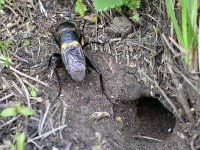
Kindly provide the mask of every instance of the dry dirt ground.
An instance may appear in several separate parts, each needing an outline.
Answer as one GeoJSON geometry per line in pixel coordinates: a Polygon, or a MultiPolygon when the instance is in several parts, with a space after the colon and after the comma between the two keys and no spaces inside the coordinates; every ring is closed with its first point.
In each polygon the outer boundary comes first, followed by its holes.
{"type": "MultiPolygon", "coordinates": [[[[8,106],[12,106],[18,101],[26,105],[28,105],[23,86],[19,79],[27,86],[27,81],[39,89],[37,98],[30,98],[30,105],[32,109],[36,111],[36,115],[26,118],[20,115],[17,120],[13,117],[6,119],[1,117],[0,126],[0,146],[6,150],[6,143],[15,143],[14,136],[17,128],[25,133],[27,138],[25,148],[26,150],[33,149],[54,149],[81,150],[147,150],[173,150],[188,149],[198,147],[198,143],[194,144],[198,140],[198,136],[193,140],[187,137],[184,133],[188,133],[190,124],[184,124],[177,117],[167,100],[163,97],[162,92],[159,88],[155,88],[155,80],[159,84],[161,88],[166,88],[167,93],[177,106],[180,106],[177,101],[175,96],[172,91],[164,86],[165,81],[169,77],[162,74],[164,72],[162,68],[165,50],[157,32],[153,29],[153,25],[161,24],[161,14],[155,12],[151,14],[155,20],[143,13],[142,18],[143,26],[134,25],[132,32],[122,36],[112,29],[112,20],[107,21],[110,16],[115,17],[116,15],[112,14],[108,17],[101,15],[97,27],[95,23],[87,21],[84,30],[84,36],[86,41],[95,41],[106,42],[106,45],[100,45],[92,44],[85,49],[85,53],[90,57],[102,72],[105,85],[106,91],[112,103],[102,94],[98,77],[94,71],[88,70],[84,81],[80,83],[74,82],[64,68],[59,69],[62,86],[61,94],[59,98],[55,98],[58,92],[58,85],[54,74],[52,75],[53,68],[46,70],[50,56],[54,52],[59,52],[59,48],[54,41],[52,34],[58,24],[70,18],[71,7],[65,7],[58,4],[54,4],[53,1],[40,1],[43,3],[27,1],[15,2],[10,1],[1,13],[1,31],[0,36],[4,44],[7,39],[11,39],[11,46],[9,54],[13,62],[13,67],[26,74],[48,84],[48,86],[46,86],[20,75],[19,78],[5,70],[2,70],[1,75],[2,85],[7,86],[5,91],[1,92],[1,98],[4,98],[12,90],[13,96],[1,101],[1,110],[8,106]],[[26,47],[21,40],[26,39],[30,39],[30,44],[26,47]],[[22,94],[14,88],[14,83],[21,90],[22,94]],[[41,12],[43,6],[47,14],[41,12]],[[29,29],[33,26],[33,30],[29,29]]],[[[75,23],[82,28],[83,22],[79,15],[74,15],[75,23]]],[[[163,29],[166,29],[166,34],[169,30],[168,25],[163,24],[163,29]]],[[[153,9],[155,4],[151,3],[153,9]]],[[[182,113],[180,108],[178,113],[182,113]]]]}

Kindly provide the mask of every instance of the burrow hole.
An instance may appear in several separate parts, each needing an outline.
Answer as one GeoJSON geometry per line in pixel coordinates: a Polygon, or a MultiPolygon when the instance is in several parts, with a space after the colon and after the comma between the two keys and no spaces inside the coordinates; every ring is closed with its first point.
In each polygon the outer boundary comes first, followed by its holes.
{"type": "Polygon", "coordinates": [[[174,115],[164,107],[162,103],[157,99],[152,97],[141,97],[135,101],[123,102],[119,103],[114,106],[114,111],[116,115],[116,117],[121,117],[123,121],[122,130],[122,135],[123,133],[126,139],[132,140],[131,137],[137,137],[144,136],[157,139],[164,140],[172,134],[176,123],[176,119],[174,115]]]}

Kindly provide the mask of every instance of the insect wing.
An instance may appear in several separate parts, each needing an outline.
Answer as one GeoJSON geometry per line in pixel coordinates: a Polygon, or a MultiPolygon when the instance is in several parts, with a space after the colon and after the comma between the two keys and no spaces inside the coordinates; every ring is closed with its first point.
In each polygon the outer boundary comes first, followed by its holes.
{"type": "Polygon", "coordinates": [[[61,51],[62,55],[63,62],[67,70],[71,76],[75,81],[82,81],[85,76],[85,72],[86,68],[85,58],[81,46],[75,46],[73,47],[65,48],[65,49],[61,51]]]}

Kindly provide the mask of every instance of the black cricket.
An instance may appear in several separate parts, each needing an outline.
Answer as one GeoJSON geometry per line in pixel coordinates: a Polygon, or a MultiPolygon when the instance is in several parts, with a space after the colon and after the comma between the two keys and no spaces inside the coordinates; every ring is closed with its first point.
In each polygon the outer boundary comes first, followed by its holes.
{"type": "MultiPolygon", "coordinates": [[[[58,71],[59,65],[63,64],[73,80],[77,81],[81,81],[83,80],[85,76],[86,68],[89,67],[94,70],[98,74],[100,82],[101,89],[102,91],[106,96],[108,98],[107,93],[106,95],[105,90],[103,82],[102,74],[101,72],[88,56],[84,53],[83,48],[89,44],[87,43],[86,42],[83,46],[81,45],[82,35],[77,29],[74,23],[66,21],[57,26],[55,35],[55,40],[56,42],[59,46],[61,50],[61,53],[53,53],[50,58],[49,63],[49,67],[51,66],[51,62],[53,57],[56,57],[55,63],[53,68],[59,84],[59,89],[58,98],[61,92],[61,82],[60,77],[58,71]]],[[[93,43],[97,43],[99,42],[95,42],[93,43]]]]}

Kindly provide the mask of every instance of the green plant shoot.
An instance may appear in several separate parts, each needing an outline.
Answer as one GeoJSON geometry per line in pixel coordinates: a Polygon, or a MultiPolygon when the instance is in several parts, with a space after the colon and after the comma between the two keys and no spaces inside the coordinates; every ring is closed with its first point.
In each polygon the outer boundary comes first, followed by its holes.
{"type": "Polygon", "coordinates": [[[118,6],[122,6],[124,4],[123,0],[95,0],[94,5],[96,10],[100,12],[102,11],[106,11],[110,9],[114,8],[118,6]]]}
{"type": "Polygon", "coordinates": [[[0,114],[1,117],[10,117],[14,116],[18,114],[21,114],[25,116],[30,116],[35,114],[36,113],[32,110],[18,103],[18,105],[17,103],[14,107],[10,107],[3,110],[0,114]]]}
{"type": "Polygon", "coordinates": [[[0,49],[2,50],[3,54],[4,55],[0,55],[0,62],[3,62],[3,64],[0,64],[1,65],[4,67],[9,67],[11,65],[11,61],[8,56],[6,50],[4,48],[2,41],[0,41],[0,49]]]}
{"type": "Polygon", "coordinates": [[[174,12],[174,8],[173,4],[171,0],[166,0],[166,3],[167,11],[173,25],[177,38],[179,43],[183,49],[184,50],[184,54],[183,59],[186,65],[187,64],[190,70],[192,65],[193,59],[193,55],[198,43],[198,40],[197,35],[195,32],[196,28],[197,16],[197,0],[182,0],[181,3],[182,21],[182,28],[178,25],[178,21],[177,20],[174,12]]]}
{"type": "Polygon", "coordinates": [[[86,14],[85,13],[87,10],[86,6],[83,4],[82,0],[77,0],[76,3],[75,11],[80,14],[81,18],[82,17],[86,14]]]}
{"type": "Polygon", "coordinates": [[[37,95],[37,90],[38,92],[37,88],[33,87],[31,87],[30,90],[30,94],[32,97],[36,97],[37,95]]]}
{"type": "Polygon", "coordinates": [[[26,140],[25,136],[25,135],[26,134],[22,133],[17,132],[16,135],[17,146],[17,150],[24,150],[25,138],[26,140]]]}
{"type": "Polygon", "coordinates": [[[7,39],[5,45],[6,48],[10,48],[11,46],[11,40],[9,39],[7,39]]]}
{"type": "Polygon", "coordinates": [[[127,6],[129,9],[134,10],[140,7],[141,0],[95,0],[94,4],[96,11],[100,12],[115,8],[115,9],[120,10],[120,7],[123,6],[127,6]]]}
{"type": "Polygon", "coordinates": [[[3,8],[5,4],[5,0],[0,0],[0,9],[2,9],[3,8]]]}

